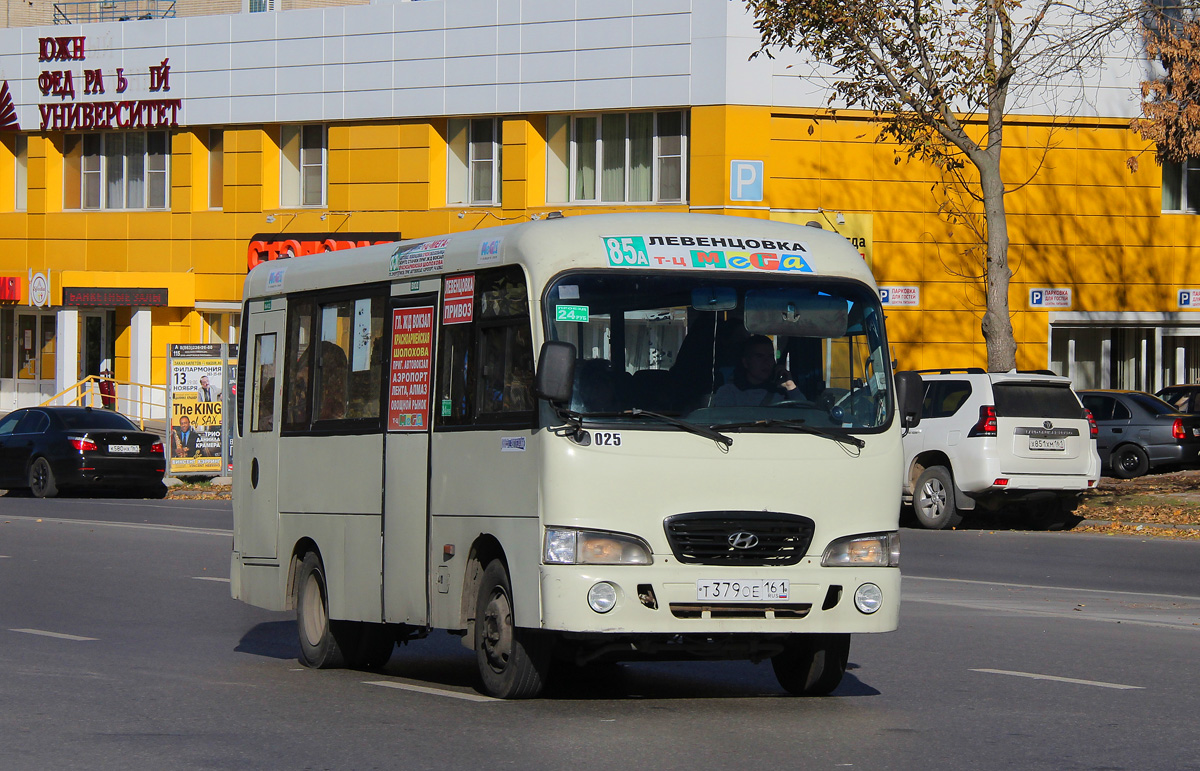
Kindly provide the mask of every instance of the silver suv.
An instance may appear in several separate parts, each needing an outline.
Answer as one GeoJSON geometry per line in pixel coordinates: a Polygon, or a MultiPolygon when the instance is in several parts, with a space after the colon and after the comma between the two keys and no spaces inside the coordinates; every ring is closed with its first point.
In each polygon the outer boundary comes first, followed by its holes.
{"type": "Polygon", "coordinates": [[[1098,484],[1100,463],[1096,448],[1096,424],[1071,388],[1069,379],[1046,372],[1010,371],[1006,373],[990,373],[974,368],[919,371],[925,391],[919,425],[906,431],[903,441],[905,457],[904,503],[911,503],[917,520],[924,528],[943,529],[960,523],[963,512],[979,507],[994,511],[1014,502],[1029,503],[1044,526],[1064,522],[1075,509],[1084,491],[1098,484]]]}

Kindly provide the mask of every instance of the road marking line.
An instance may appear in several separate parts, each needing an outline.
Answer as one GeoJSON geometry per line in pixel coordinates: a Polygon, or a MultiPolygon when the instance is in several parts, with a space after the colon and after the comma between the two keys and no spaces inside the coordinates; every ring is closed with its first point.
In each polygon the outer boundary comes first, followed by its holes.
{"type": "Polygon", "coordinates": [[[440,696],[481,703],[495,703],[503,700],[472,693],[467,693],[389,681],[364,681],[364,684],[410,691],[432,695],[440,696]]]}
{"type": "MultiPolygon", "coordinates": [[[[93,499],[89,501],[89,505],[114,506],[118,506],[123,508],[132,507],[139,507],[160,508],[178,510],[180,508],[170,504],[142,502],[134,500],[112,501],[108,501],[93,499]]],[[[189,506],[182,509],[188,511],[217,511],[226,512],[230,510],[230,507],[189,506]]]]}
{"type": "Polygon", "coordinates": [[[1031,673],[981,668],[969,670],[976,672],[1022,677],[1031,679],[1061,682],[1092,686],[1105,688],[1125,690],[1140,690],[1145,688],[1141,686],[1137,686],[1079,679],[1031,673]]]}
{"type": "Polygon", "coordinates": [[[229,578],[225,578],[209,576],[193,576],[192,578],[195,580],[211,581],[228,583],[232,580],[229,578]]]}
{"type": "Polygon", "coordinates": [[[903,580],[927,581],[1013,588],[1078,592],[1084,592],[1107,595],[1121,595],[1141,597],[1157,597],[1190,601],[1200,601],[1200,597],[1193,595],[1180,595],[1149,592],[1139,592],[1044,585],[1040,585],[960,579],[940,578],[916,576],[905,574],[903,580]]]}
{"type": "Polygon", "coordinates": [[[94,641],[99,639],[97,638],[87,637],[49,631],[23,628],[18,629],[10,629],[9,631],[47,637],[76,641],[94,641]]]}
{"type": "Polygon", "coordinates": [[[151,530],[184,533],[202,535],[227,536],[232,534],[232,529],[195,528],[191,527],[164,525],[145,523],[130,523],[106,521],[17,516],[4,516],[3,520],[19,520],[23,521],[121,528],[151,530]]]}

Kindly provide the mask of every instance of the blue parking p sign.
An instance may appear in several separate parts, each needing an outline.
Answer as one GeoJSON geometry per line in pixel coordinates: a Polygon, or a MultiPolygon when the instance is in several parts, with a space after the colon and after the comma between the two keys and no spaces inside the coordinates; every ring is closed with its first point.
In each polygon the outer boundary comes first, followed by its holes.
{"type": "Polygon", "coordinates": [[[763,200],[764,195],[763,190],[764,162],[760,160],[732,160],[730,170],[730,200],[758,202],[763,200]]]}
{"type": "Polygon", "coordinates": [[[1184,289],[1178,291],[1178,306],[1181,308],[1195,307],[1196,301],[1198,299],[1193,291],[1188,289],[1184,289]]]}

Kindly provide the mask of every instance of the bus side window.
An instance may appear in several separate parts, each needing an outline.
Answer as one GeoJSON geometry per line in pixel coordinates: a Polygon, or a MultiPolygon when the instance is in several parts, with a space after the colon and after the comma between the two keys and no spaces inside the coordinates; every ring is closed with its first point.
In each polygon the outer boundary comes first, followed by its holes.
{"type": "Polygon", "coordinates": [[[533,374],[533,356],[527,319],[520,323],[508,324],[482,329],[481,381],[477,394],[477,409],[479,414],[520,412],[531,411],[535,406],[532,392],[533,374]]]}
{"type": "Polygon", "coordinates": [[[438,421],[445,425],[464,425],[469,423],[474,392],[471,368],[472,326],[465,324],[443,326],[439,350],[440,361],[438,369],[437,396],[438,421]]]}
{"type": "Polygon", "coordinates": [[[308,430],[310,422],[312,409],[309,381],[312,368],[313,349],[312,345],[315,315],[315,304],[311,299],[289,302],[285,354],[284,408],[283,429],[288,430],[308,430]]]}
{"type": "Polygon", "coordinates": [[[255,339],[253,399],[252,431],[271,431],[274,425],[275,359],[276,337],[274,333],[256,335],[255,339]]]}

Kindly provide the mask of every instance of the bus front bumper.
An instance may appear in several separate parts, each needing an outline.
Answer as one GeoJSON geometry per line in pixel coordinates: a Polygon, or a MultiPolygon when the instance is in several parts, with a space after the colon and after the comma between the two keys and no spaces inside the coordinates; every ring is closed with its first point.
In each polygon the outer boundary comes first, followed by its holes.
{"type": "Polygon", "coordinates": [[[899,624],[900,574],[899,568],[825,568],[803,565],[787,568],[740,568],[693,566],[643,566],[544,565],[541,572],[542,629],[566,632],[614,634],[715,634],[868,633],[893,631],[899,624]],[[755,582],[783,580],[789,583],[786,599],[767,601],[732,601],[700,599],[699,581],[755,582]],[[607,612],[594,611],[589,596],[596,584],[609,583],[613,591],[601,587],[596,596],[615,596],[615,602],[607,612]],[[865,613],[856,606],[856,591],[869,584],[879,589],[878,593],[869,587],[862,590],[866,596],[883,597],[875,612],[865,613]]]}

